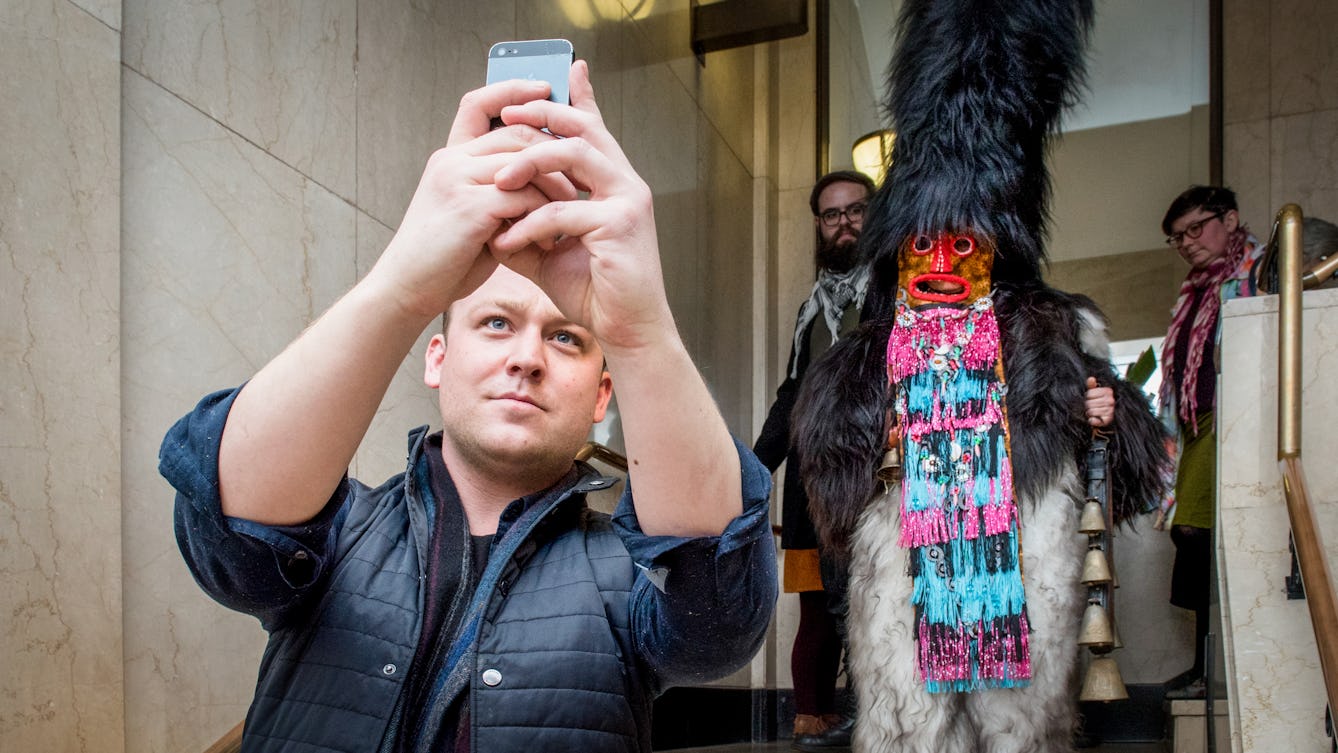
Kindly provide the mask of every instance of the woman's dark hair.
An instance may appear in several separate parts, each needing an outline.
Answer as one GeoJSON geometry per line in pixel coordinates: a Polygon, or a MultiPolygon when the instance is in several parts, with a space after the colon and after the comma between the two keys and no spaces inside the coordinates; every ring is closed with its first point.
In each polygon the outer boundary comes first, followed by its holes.
{"type": "Polygon", "coordinates": [[[1168,235],[1172,232],[1171,227],[1173,222],[1196,208],[1215,214],[1238,210],[1236,197],[1233,191],[1226,187],[1194,185],[1182,192],[1170,205],[1161,224],[1162,231],[1168,235]]]}

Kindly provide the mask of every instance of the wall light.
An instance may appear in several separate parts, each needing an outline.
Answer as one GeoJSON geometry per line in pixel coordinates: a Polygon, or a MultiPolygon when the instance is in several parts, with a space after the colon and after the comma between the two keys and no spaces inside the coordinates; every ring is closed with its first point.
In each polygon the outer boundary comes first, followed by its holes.
{"type": "Polygon", "coordinates": [[[578,28],[587,30],[595,29],[602,24],[610,24],[624,21],[627,17],[634,21],[646,18],[654,11],[655,0],[634,0],[625,4],[615,0],[558,0],[558,7],[567,19],[578,28]]]}
{"type": "Polygon", "coordinates": [[[864,135],[856,140],[852,148],[852,160],[855,169],[868,176],[877,184],[881,184],[891,157],[895,136],[893,130],[881,129],[864,135]]]}

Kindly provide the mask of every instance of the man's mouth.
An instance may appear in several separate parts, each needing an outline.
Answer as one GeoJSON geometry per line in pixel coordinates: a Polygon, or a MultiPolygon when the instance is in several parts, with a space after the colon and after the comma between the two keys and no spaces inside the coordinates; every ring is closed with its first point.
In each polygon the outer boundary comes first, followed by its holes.
{"type": "Polygon", "coordinates": [[[937,273],[932,273],[917,276],[911,280],[911,286],[910,295],[921,300],[942,303],[955,303],[964,300],[969,296],[971,288],[970,283],[965,279],[959,276],[937,273]]]}
{"type": "Polygon", "coordinates": [[[530,405],[539,408],[543,408],[531,397],[521,393],[509,392],[496,396],[496,399],[518,402],[530,405]]]}

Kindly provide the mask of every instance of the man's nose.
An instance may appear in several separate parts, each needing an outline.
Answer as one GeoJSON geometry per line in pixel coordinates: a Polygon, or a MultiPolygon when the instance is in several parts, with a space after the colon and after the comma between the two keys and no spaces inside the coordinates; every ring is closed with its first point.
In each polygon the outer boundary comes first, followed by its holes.
{"type": "Polygon", "coordinates": [[[506,365],[508,374],[533,379],[541,378],[545,374],[544,345],[543,338],[538,335],[523,334],[512,339],[512,346],[506,365]]]}

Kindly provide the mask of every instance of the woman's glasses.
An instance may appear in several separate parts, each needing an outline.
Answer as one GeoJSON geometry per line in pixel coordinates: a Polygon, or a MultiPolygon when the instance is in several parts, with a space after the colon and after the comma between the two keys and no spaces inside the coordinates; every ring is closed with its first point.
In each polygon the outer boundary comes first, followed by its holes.
{"type": "Polygon", "coordinates": [[[1187,225],[1183,231],[1173,233],[1167,236],[1165,240],[1168,245],[1173,248],[1178,248],[1182,243],[1185,238],[1192,239],[1198,239],[1202,234],[1205,224],[1213,220],[1223,218],[1224,212],[1217,212],[1209,216],[1187,225]]]}

